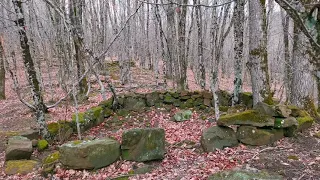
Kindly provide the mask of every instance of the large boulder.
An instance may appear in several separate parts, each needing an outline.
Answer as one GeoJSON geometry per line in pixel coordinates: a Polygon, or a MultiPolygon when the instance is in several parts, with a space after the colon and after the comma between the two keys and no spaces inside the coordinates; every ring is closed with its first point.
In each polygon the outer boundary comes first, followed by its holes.
{"type": "Polygon", "coordinates": [[[122,157],[124,160],[139,161],[139,162],[146,161],[163,159],[164,158],[165,150],[165,133],[164,129],[156,128],[148,128],[146,129],[133,129],[125,131],[122,135],[122,146],[121,144],[122,157]]]}
{"type": "Polygon", "coordinates": [[[256,127],[250,126],[240,126],[237,131],[237,139],[241,142],[248,145],[252,145],[257,146],[270,144],[284,137],[284,133],[283,129],[261,129],[256,127]]]}
{"type": "Polygon", "coordinates": [[[217,173],[210,176],[209,176],[208,180],[281,180],[285,179],[281,176],[276,174],[271,174],[265,171],[256,171],[238,170],[229,170],[225,171],[222,171],[217,173]]]}
{"type": "Polygon", "coordinates": [[[213,152],[217,150],[215,149],[222,149],[226,147],[233,147],[238,145],[238,141],[236,137],[236,134],[232,128],[226,127],[224,127],[214,126],[204,130],[201,137],[201,144],[205,152],[213,152]]]}
{"type": "Polygon", "coordinates": [[[33,172],[36,167],[37,167],[38,163],[37,161],[31,160],[9,160],[11,161],[7,161],[5,167],[5,173],[8,175],[20,174],[21,175],[27,174],[33,172]]]}
{"type": "Polygon", "coordinates": [[[247,125],[259,127],[273,127],[274,125],[274,118],[260,113],[254,110],[248,110],[246,111],[232,114],[228,114],[224,116],[221,116],[219,120],[218,119],[217,124],[222,126],[237,125],[247,125]]]}
{"type": "Polygon", "coordinates": [[[59,150],[60,154],[60,162],[66,167],[72,169],[96,169],[104,167],[114,162],[119,158],[120,154],[120,145],[117,141],[107,138],[103,139],[98,139],[90,141],[72,141],[64,144],[60,146],[59,150]]]}
{"type": "Polygon", "coordinates": [[[11,160],[30,159],[31,155],[33,151],[32,146],[32,142],[28,138],[20,136],[14,136],[10,138],[9,138],[7,147],[5,153],[5,157],[6,161],[11,160]]]}
{"type": "Polygon", "coordinates": [[[190,119],[192,115],[192,111],[190,110],[180,110],[182,111],[178,111],[177,114],[176,112],[173,118],[174,121],[178,122],[182,122],[190,119]]]}

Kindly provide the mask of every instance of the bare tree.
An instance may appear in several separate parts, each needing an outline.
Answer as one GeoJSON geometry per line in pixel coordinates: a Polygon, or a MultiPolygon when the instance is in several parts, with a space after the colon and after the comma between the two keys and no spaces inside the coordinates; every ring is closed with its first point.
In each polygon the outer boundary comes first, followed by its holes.
{"type": "Polygon", "coordinates": [[[0,35],[0,100],[3,99],[5,99],[5,72],[4,61],[5,55],[4,57],[3,41],[1,33],[0,35]]]}

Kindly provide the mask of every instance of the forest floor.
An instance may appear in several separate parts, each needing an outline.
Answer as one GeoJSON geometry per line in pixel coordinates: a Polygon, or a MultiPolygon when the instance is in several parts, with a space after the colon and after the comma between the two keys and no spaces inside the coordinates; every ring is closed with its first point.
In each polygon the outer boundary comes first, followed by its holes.
{"type": "MultiPolygon", "coordinates": [[[[292,138],[284,138],[272,145],[256,147],[240,145],[234,148],[228,148],[211,153],[207,153],[203,152],[199,142],[202,130],[215,125],[211,120],[215,117],[210,109],[201,111],[194,110],[192,117],[189,121],[178,123],[169,120],[178,109],[176,108],[152,108],[143,113],[139,112],[132,112],[124,116],[114,116],[109,118],[102,124],[91,129],[82,135],[88,138],[113,137],[120,141],[122,132],[127,129],[139,127],[157,127],[164,128],[166,133],[166,153],[165,158],[161,161],[149,162],[145,164],[120,160],[110,166],[94,171],[84,171],[68,170],[58,167],[55,174],[47,179],[110,179],[121,176],[127,176],[132,170],[142,166],[146,166],[151,167],[152,171],[146,174],[130,176],[131,179],[205,179],[210,175],[216,172],[237,167],[242,167],[262,169],[283,175],[285,179],[320,179],[320,140],[313,136],[316,132],[320,131],[320,125],[316,124],[310,129],[292,138]]],[[[7,75],[7,99],[0,102],[0,179],[42,179],[40,166],[35,172],[25,175],[6,176],[4,173],[4,153],[7,136],[12,132],[22,130],[31,127],[35,127],[36,123],[32,111],[21,103],[11,88],[11,79],[7,75]]],[[[155,86],[155,78],[153,72],[134,67],[132,70],[132,81],[130,86],[123,86],[119,84],[118,69],[113,69],[111,76],[118,93],[133,92],[146,92],[164,88],[155,86]]],[[[46,116],[48,122],[66,119],[70,119],[74,109],[71,102],[66,101],[62,104],[50,110],[46,116]]],[[[98,104],[103,100],[98,91],[98,87],[92,79],[92,91],[88,100],[83,102],[80,107],[80,111],[84,111],[89,108],[98,104]]],[[[48,154],[56,150],[59,144],[53,144],[47,151],[39,153],[35,151],[32,157],[40,160],[48,154]]],[[[233,79],[220,79],[220,89],[231,91],[233,79]]],[[[190,69],[188,75],[189,89],[194,90],[199,89],[194,80],[194,75],[190,69]]],[[[61,90],[54,93],[56,95],[46,99],[47,102],[51,99],[56,100],[63,96],[63,93],[59,94],[61,90]]],[[[250,91],[250,87],[246,83],[243,90],[250,91]]]]}

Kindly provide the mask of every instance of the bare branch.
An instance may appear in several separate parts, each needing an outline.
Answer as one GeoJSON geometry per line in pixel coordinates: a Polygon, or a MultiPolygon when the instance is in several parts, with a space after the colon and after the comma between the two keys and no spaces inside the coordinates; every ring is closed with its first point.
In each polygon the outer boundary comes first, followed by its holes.
{"type": "Polygon", "coordinates": [[[199,7],[214,8],[226,5],[231,3],[237,0],[231,0],[227,2],[215,5],[211,5],[199,4],[193,4],[195,5],[189,4],[182,4],[174,2],[170,1],[172,2],[166,3],[153,3],[145,1],[139,0],[138,0],[139,2],[147,4],[156,5],[164,5],[162,6],[173,5],[183,6],[192,7],[199,7]]]}

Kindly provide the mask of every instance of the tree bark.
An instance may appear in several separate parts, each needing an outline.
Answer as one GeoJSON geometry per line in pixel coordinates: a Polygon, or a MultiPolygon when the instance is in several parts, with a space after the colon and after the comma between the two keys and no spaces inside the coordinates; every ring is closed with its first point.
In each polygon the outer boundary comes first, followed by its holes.
{"type": "Polygon", "coordinates": [[[24,3],[20,0],[13,0],[14,7],[17,18],[15,22],[18,28],[19,35],[20,39],[20,47],[21,45],[23,59],[26,70],[29,83],[31,87],[32,97],[33,97],[34,105],[36,109],[35,113],[36,115],[37,122],[39,126],[40,130],[40,134],[41,134],[43,138],[48,138],[49,134],[45,120],[45,115],[46,107],[43,102],[43,98],[41,94],[41,90],[37,76],[33,60],[31,56],[30,49],[28,42],[28,38],[26,32],[25,21],[23,9],[22,4],[24,3]]]}
{"type": "Polygon", "coordinates": [[[242,77],[243,51],[244,45],[243,40],[244,42],[244,26],[245,16],[244,12],[245,0],[238,0],[234,8],[234,45],[234,54],[235,63],[234,68],[235,74],[234,85],[234,89],[232,102],[232,106],[233,106],[239,103],[239,95],[242,90],[242,81],[243,83],[242,77]]]}
{"type": "Polygon", "coordinates": [[[272,104],[272,95],[270,89],[270,84],[268,70],[267,47],[267,38],[266,15],[266,11],[264,1],[254,0],[249,0],[249,30],[250,34],[249,39],[249,61],[247,64],[249,68],[251,76],[252,87],[253,97],[253,104],[255,105],[259,102],[263,101],[269,104],[272,104]]]}
{"type": "MultiPolygon", "coordinates": [[[[205,89],[206,83],[206,75],[204,63],[203,46],[203,42],[202,25],[203,27],[202,21],[202,17],[201,8],[199,5],[196,9],[196,19],[197,23],[198,47],[198,61],[199,65],[200,79],[200,85],[202,89],[205,89]]],[[[194,0],[194,4],[200,4],[200,0],[194,0]]]]}
{"type": "Polygon", "coordinates": [[[4,60],[5,56],[4,55],[3,40],[1,34],[0,36],[0,100],[3,99],[5,99],[5,73],[4,60]]]}

